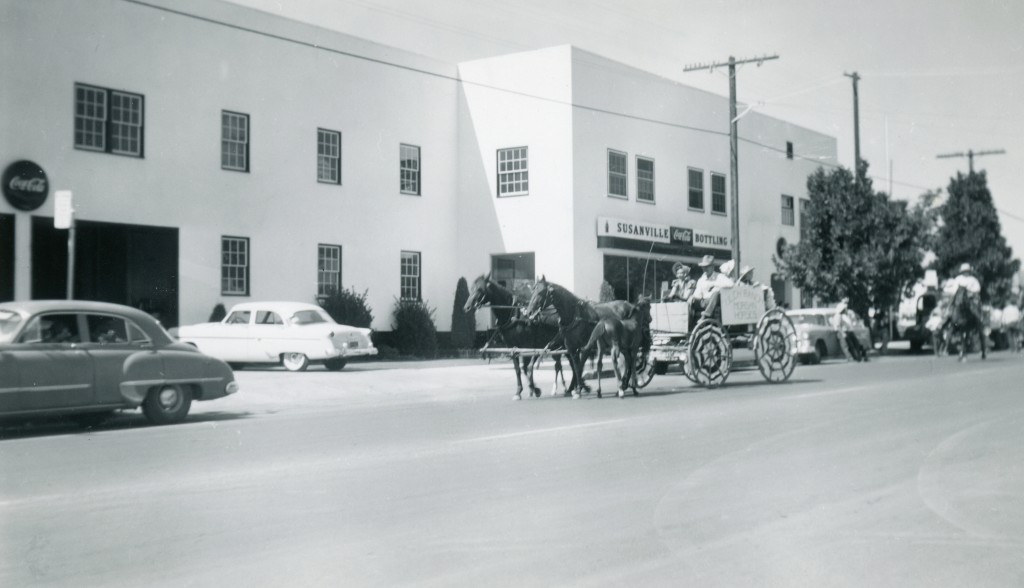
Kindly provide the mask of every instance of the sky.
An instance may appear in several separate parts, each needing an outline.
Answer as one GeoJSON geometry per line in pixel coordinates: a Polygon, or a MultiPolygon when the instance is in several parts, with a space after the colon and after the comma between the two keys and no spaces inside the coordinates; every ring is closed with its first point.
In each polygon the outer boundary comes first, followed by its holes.
{"type": "Polygon", "coordinates": [[[1004,236],[1018,259],[1024,259],[1024,2],[1017,0],[648,0],[515,0],[228,0],[236,3],[452,63],[569,44],[662,77],[725,96],[729,93],[727,69],[685,72],[688,65],[778,55],[778,59],[738,67],[737,96],[741,111],[750,104],[756,111],[836,137],[840,165],[853,168],[855,146],[853,72],[861,76],[858,85],[861,158],[867,161],[875,189],[914,203],[926,190],[945,189],[957,172],[968,172],[967,152],[1006,151],[974,157],[974,170],[985,170],[1004,236]],[[958,152],[964,157],[937,157],[958,152]]]}

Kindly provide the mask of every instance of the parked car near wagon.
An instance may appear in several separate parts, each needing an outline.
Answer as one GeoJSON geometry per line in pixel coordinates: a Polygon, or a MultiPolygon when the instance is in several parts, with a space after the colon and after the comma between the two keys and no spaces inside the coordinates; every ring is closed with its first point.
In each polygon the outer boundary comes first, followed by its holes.
{"type": "MultiPolygon", "coordinates": [[[[785,311],[793,322],[797,333],[797,345],[794,352],[802,363],[819,363],[823,359],[829,357],[842,357],[842,352],[836,331],[832,327],[832,320],[836,313],[836,308],[810,308],[785,311]]],[[[864,348],[868,350],[872,349],[870,329],[861,319],[851,312],[850,317],[853,332],[864,348]]]]}
{"type": "Polygon", "coordinates": [[[0,417],[6,420],[45,415],[67,415],[84,425],[98,424],[117,410],[141,408],[147,419],[155,424],[177,423],[185,418],[193,401],[206,401],[224,397],[239,391],[232,370],[225,362],[200,353],[193,347],[176,342],[153,317],[138,309],[110,303],[68,300],[9,302],[0,304],[0,417]]]}
{"type": "Polygon", "coordinates": [[[295,302],[247,302],[234,305],[221,322],[183,326],[170,331],[181,341],[195,346],[201,351],[237,366],[248,364],[280,364],[290,371],[303,371],[312,363],[321,363],[329,370],[342,370],[351,358],[377,355],[378,351],[371,339],[371,329],[337,324],[324,309],[314,304],[295,302]]]}

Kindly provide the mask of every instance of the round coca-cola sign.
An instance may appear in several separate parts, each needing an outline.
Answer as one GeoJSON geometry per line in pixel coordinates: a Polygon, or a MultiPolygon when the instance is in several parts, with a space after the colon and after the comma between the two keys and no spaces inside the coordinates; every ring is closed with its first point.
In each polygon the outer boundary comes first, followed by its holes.
{"type": "Polygon", "coordinates": [[[43,205],[48,197],[49,185],[47,177],[43,169],[32,161],[21,160],[13,163],[6,168],[2,177],[2,190],[6,199],[14,208],[24,211],[32,211],[43,205]]]}

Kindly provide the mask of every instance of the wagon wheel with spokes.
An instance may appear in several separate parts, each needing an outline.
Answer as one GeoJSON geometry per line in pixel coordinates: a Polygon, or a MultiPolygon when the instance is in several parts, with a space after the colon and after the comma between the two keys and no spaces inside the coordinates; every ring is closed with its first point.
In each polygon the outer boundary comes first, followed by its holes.
{"type": "Polygon", "coordinates": [[[731,343],[718,323],[712,319],[702,319],[690,336],[688,350],[688,362],[687,370],[692,371],[686,375],[699,384],[710,387],[716,387],[724,383],[729,374],[732,361],[732,350],[731,343]]]}
{"type": "Polygon", "coordinates": [[[637,354],[634,368],[636,377],[636,384],[637,388],[644,388],[651,382],[655,374],[655,367],[654,362],[650,357],[650,351],[644,352],[642,351],[637,354]]]}
{"type": "Polygon", "coordinates": [[[795,367],[796,359],[794,353],[797,343],[796,331],[792,322],[782,309],[776,308],[765,313],[757,324],[754,342],[754,354],[758,369],[766,380],[773,383],[784,382],[790,377],[795,367]]]}

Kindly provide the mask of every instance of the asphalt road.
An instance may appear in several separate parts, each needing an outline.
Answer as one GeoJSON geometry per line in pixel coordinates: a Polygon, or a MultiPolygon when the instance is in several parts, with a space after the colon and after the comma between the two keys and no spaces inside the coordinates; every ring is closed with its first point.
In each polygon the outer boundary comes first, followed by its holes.
{"type": "MultiPolygon", "coordinates": [[[[719,390],[697,389],[680,375],[657,376],[640,397],[511,399],[515,378],[504,363],[356,364],[340,372],[240,371],[241,393],[226,399],[195,405],[186,424],[150,428],[139,414],[126,414],[90,432],[56,422],[4,430],[0,449],[0,586],[919,586],[1023,586],[1024,567],[1024,356],[1003,352],[962,364],[951,358],[890,355],[862,365],[837,362],[798,367],[789,383],[768,386],[756,371],[735,372],[719,390]]],[[[540,375],[545,390],[552,374],[540,375]]]]}

